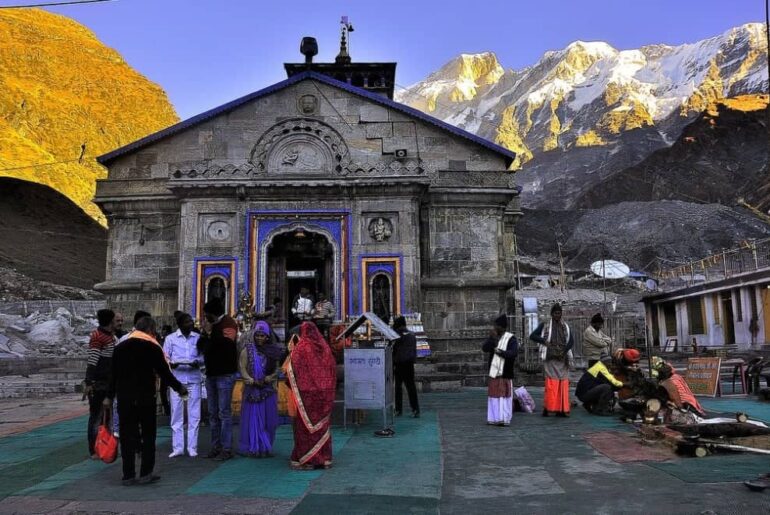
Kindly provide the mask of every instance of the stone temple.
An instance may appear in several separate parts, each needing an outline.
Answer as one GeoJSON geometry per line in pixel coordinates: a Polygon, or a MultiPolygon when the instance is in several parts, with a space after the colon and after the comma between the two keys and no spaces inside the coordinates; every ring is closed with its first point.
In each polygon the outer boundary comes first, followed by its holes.
{"type": "Polygon", "coordinates": [[[286,63],[287,79],[148,136],[98,158],[108,169],[108,177],[98,182],[95,201],[109,218],[109,232],[106,280],[96,286],[116,309],[129,313],[140,307],[165,318],[179,308],[200,317],[204,300],[219,295],[234,313],[243,294],[249,292],[258,312],[279,296],[287,312],[300,287],[327,293],[335,304],[339,321],[368,310],[387,318],[395,314],[420,313],[427,333],[434,341],[461,337],[464,331],[488,326],[490,318],[504,310],[512,280],[513,224],[519,214],[518,189],[508,168],[515,156],[511,151],[394,101],[395,63],[354,63],[347,54],[344,42],[334,63],[312,63],[313,51],[305,51],[305,63],[286,63]]]}

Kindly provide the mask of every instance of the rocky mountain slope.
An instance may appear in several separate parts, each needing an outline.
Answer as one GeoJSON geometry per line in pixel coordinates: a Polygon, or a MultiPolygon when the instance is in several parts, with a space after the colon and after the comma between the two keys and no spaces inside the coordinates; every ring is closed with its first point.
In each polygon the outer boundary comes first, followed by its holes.
{"type": "Polygon", "coordinates": [[[92,202],[96,179],[106,177],[106,170],[95,162],[94,157],[176,122],[178,118],[162,89],[132,69],[118,53],[102,44],[91,31],[68,18],[37,9],[0,9],[0,176],[13,177],[47,185],[63,193],[95,219],[105,223],[102,213],[92,202]]]}
{"type": "Polygon", "coordinates": [[[770,177],[768,173],[768,133],[766,129],[767,113],[767,95],[750,95],[716,102],[685,129],[673,145],[656,151],[637,164],[617,173],[579,198],[576,203],[580,207],[599,207],[623,201],[645,201],[671,199],[736,206],[741,198],[766,210],[770,194],[770,177]]]}
{"type": "MultiPolygon", "coordinates": [[[[557,263],[557,242],[561,243],[566,267],[577,270],[586,270],[592,262],[605,258],[623,261],[635,270],[654,270],[657,257],[678,261],[701,257],[724,248],[734,247],[737,242],[754,238],[758,239],[770,237],[770,225],[759,220],[748,211],[715,204],[704,204],[674,200],[644,202],[622,202],[595,209],[558,210],[526,210],[516,229],[521,253],[544,263],[557,263]]],[[[540,265],[540,269],[545,270],[547,266],[540,265]]]]}
{"type": "Polygon", "coordinates": [[[398,92],[398,99],[453,124],[497,142],[518,153],[519,182],[524,188],[522,199],[525,206],[558,209],[574,208],[574,199],[617,172],[637,163],[655,150],[672,144],[684,128],[716,100],[744,94],[763,92],[767,90],[766,51],[763,24],[751,23],[731,29],[722,34],[696,43],[677,46],[653,45],[631,50],[618,50],[603,42],[574,42],[562,50],[547,52],[531,67],[521,70],[504,70],[493,53],[459,56],[423,81],[398,92]]]}
{"type": "Polygon", "coordinates": [[[691,124],[686,127],[673,145],[654,152],[638,164],[620,172],[590,189],[575,202],[581,209],[565,210],[525,210],[525,215],[517,227],[523,253],[545,260],[553,259],[559,241],[568,266],[583,270],[593,261],[607,257],[623,261],[637,269],[654,269],[656,256],[672,260],[685,260],[734,246],[736,242],[770,236],[770,226],[742,207],[740,198],[765,211],[770,205],[770,182],[768,178],[768,134],[766,127],[767,96],[754,95],[719,101],[711,106],[691,124]]]}
{"type": "Polygon", "coordinates": [[[89,289],[104,279],[107,247],[106,231],[101,225],[63,195],[46,186],[16,179],[0,178],[0,271],[0,301],[43,298],[91,298],[91,293],[54,285],[89,289]],[[50,282],[55,284],[39,283],[31,279],[50,282]]]}

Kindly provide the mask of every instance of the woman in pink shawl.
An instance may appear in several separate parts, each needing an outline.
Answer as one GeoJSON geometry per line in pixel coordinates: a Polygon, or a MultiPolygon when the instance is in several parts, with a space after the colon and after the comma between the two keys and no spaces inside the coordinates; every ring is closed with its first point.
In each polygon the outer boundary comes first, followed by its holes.
{"type": "Polygon", "coordinates": [[[331,468],[332,461],[331,415],[334,403],[336,384],[336,361],[329,346],[313,323],[303,322],[300,328],[300,338],[287,360],[285,367],[297,413],[294,419],[294,447],[291,457],[292,468],[299,470],[308,470],[316,468],[331,468]]]}

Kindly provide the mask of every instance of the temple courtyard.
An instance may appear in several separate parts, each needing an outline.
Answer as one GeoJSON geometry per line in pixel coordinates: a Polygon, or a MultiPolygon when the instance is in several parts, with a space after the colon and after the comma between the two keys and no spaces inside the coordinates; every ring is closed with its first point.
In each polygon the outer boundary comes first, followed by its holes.
{"type": "MultiPolygon", "coordinates": [[[[325,471],[297,472],[289,470],[288,457],[293,443],[290,426],[280,426],[276,446],[276,458],[266,459],[235,458],[226,462],[184,457],[170,460],[170,428],[159,427],[157,471],[163,480],[153,485],[122,487],[119,462],[109,465],[87,459],[85,436],[85,406],[71,395],[44,400],[12,399],[0,401],[0,513],[368,513],[684,513],[769,513],[770,494],[747,491],[741,481],[770,471],[770,456],[732,453],[699,458],[679,457],[662,444],[642,444],[633,426],[621,422],[615,417],[595,417],[576,406],[568,419],[516,413],[510,428],[485,426],[486,390],[465,388],[462,392],[422,394],[422,418],[397,418],[394,438],[374,438],[373,431],[379,428],[375,412],[369,413],[365,424],[334,429],[334,468],[325,471]]],[[[707,399],[702,402],[709,411],[747,412],[754,418],[770,422],[770,404],[744,399],[707,399]]],[[[208,427],[201,429],[199,450],[203,456],[208,450],[208,427]]],[[[542,388],[530,389],[539,405],[542,398],[542,388]]]]}

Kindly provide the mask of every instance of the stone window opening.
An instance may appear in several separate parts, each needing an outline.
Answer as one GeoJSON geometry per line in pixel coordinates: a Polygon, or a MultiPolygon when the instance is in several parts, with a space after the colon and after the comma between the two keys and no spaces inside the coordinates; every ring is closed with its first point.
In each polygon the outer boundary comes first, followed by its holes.
{"type": "Polygon", "coordinates": [[[391,318],[393,314],[393,282],[388,274],[380,272],[372,276],[369,286],[370,298],[370,305],[373,312],[384,321],[391,324],[391,318]]]}
{"type": "Polygon", "coordinates": [[[204,303],[217,297],[221,301],[226,313],[230,313],[229,298],[229,288],[228,281],[223,275],[215,274],[207,278],[205,285],[205,294],[204,303]]]}

